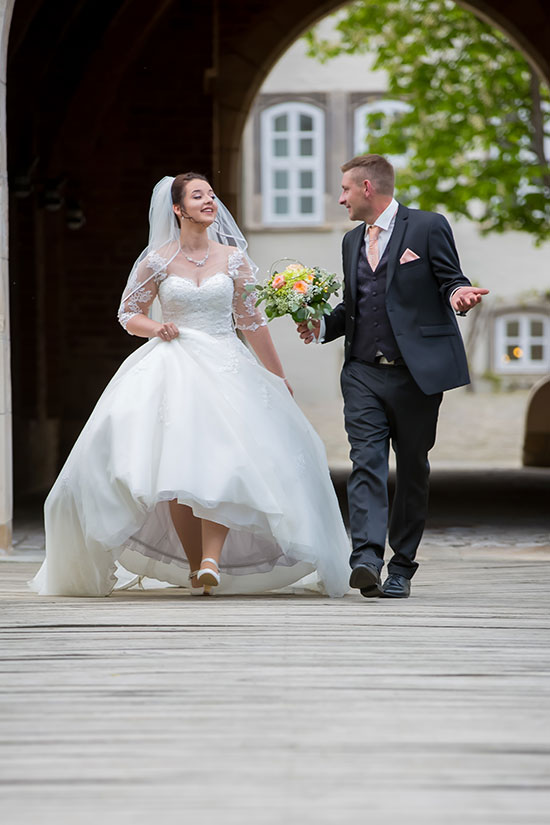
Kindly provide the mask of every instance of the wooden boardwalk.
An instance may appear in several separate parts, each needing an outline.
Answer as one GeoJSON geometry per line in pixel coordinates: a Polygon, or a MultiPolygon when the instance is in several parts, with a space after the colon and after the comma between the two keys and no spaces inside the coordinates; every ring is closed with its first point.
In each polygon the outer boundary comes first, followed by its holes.
{"type": "Polygon", "coordinates": [[[0,621],[1,629],[0,811],[3,825],[160,825],[166,823],[238,825],[338,825],[342,823],[453,825],[528,825],[550,822],[550,548],[426,553],[410,601],[368,601],[354,594],[337,601],[310,595],[192,599],[179,590],[125,592],[106,599],[39,598],[24,587],[37,564],[11,561],[1,563],[0,621]]]}

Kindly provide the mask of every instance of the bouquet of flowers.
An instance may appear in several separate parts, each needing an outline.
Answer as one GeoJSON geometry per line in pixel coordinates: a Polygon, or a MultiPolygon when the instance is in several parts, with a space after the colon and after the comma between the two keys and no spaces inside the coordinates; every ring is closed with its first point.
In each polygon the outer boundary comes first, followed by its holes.
{"type": "Polygon", "coordinates": [[[265,301],[265,312],[269,320],[289,314],[296,323],[307,321],[310,329],[313,325],[312,320],[318,320],[331,313],[332,308],[328,301],[330,296],[337,293],[341,286],[336,275],[318,267],[308,267],[298,262],[292,262],[281,270],[276,266],[283,261],[278,261],[272,267],[272,274],[264,284],[251,284],[246,287],[251,292],[255,291],[257,295],[256,307],[265,301]]]}

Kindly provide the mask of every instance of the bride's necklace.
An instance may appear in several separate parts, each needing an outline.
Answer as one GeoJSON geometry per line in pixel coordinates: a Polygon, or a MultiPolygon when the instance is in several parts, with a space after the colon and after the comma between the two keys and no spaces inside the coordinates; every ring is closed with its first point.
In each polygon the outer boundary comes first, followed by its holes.
{"type": "Polygon", "coordinates": [[[197,260],[189,256],[185,253],[183,249],[180,244],[180,250],[186,259],[190,262],[196,265],[197,267],[204,266],[209,257],[210,251],[208,246],[206,254],[201,260],[197,260]]]}

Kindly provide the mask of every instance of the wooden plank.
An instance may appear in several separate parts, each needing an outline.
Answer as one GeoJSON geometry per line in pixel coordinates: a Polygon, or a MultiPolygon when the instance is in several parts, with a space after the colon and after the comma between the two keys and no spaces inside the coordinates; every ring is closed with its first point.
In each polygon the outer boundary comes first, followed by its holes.
{"type": "Polygon", "coordinates": [[[25,587],[37,565],[7,560],[0,565],[0,801],[3,821],[12,825],[74,825],[154,822],[308,824],[360,821],[465,825],[528,825],[548,822],[550,804],[550,658],[549,653],[550,547],[484,549],[447,552],[428,546],[409,601],[365,600],[354,593],[338,601],[307,594],[191,599],[181,590],[127,591],[105,599],[42,598],[25,587]]]}

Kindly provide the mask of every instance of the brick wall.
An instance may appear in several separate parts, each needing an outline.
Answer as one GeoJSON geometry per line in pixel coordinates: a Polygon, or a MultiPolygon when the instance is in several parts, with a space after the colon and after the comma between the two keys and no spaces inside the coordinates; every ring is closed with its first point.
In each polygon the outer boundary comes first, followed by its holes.
{"type": "MultiPolygon", "coordinates": [[[[32,147],[40,147],[40,159],[31,176],[33,191],[27,198],[17,198],[13,188],[10,203],[11,258],[10,271],[13,336],[12,362],[14,381],[14,437],[16,492],[39,492],[48,488],[99,396],[124,358],[144,340],[131,337],[117,324],[116,311],[133,261],[147,243],[149,201],[153,184],[163,176],[191,169],[211,173],[211,100],[203,94],[203,74],[211,61],[209,4],[193,4],[194,12],[175,2],[130,64],[100,125],[94,119],[93,100],[87,118],[73,123],[67,132],[75,143],[64,152],[48,146],[48,135],[41,132],[41,112],[31,119],[37,134],[27,137],[28,158],[21,152],[20,130],[29,123],[28,100],[16,91],[25,88],[26,79],[17,72],[40,73],[40,65],[16,60],[8,76],[8,147],[8,167],[12,182],[31,161],[32,147]],[[67,178],[61,190],[68,198],[78,198],[86,217],[86,224],[75,232],[67,228],[67,204],[53,213],[43,207],[47,179],[67,178]],[[90,145],[89,130],[93,129],[97,137],[90,145]],[[79,157],[78,146],[84,144],[86,153],[79,157]]],[[[59,100],[66,92],[68,107],[72,89],[62,85],[57,65],[55,87],[42,86],[42,99],[35,103],[46,112],[51,99],[61,111],[59,100]]]]}

